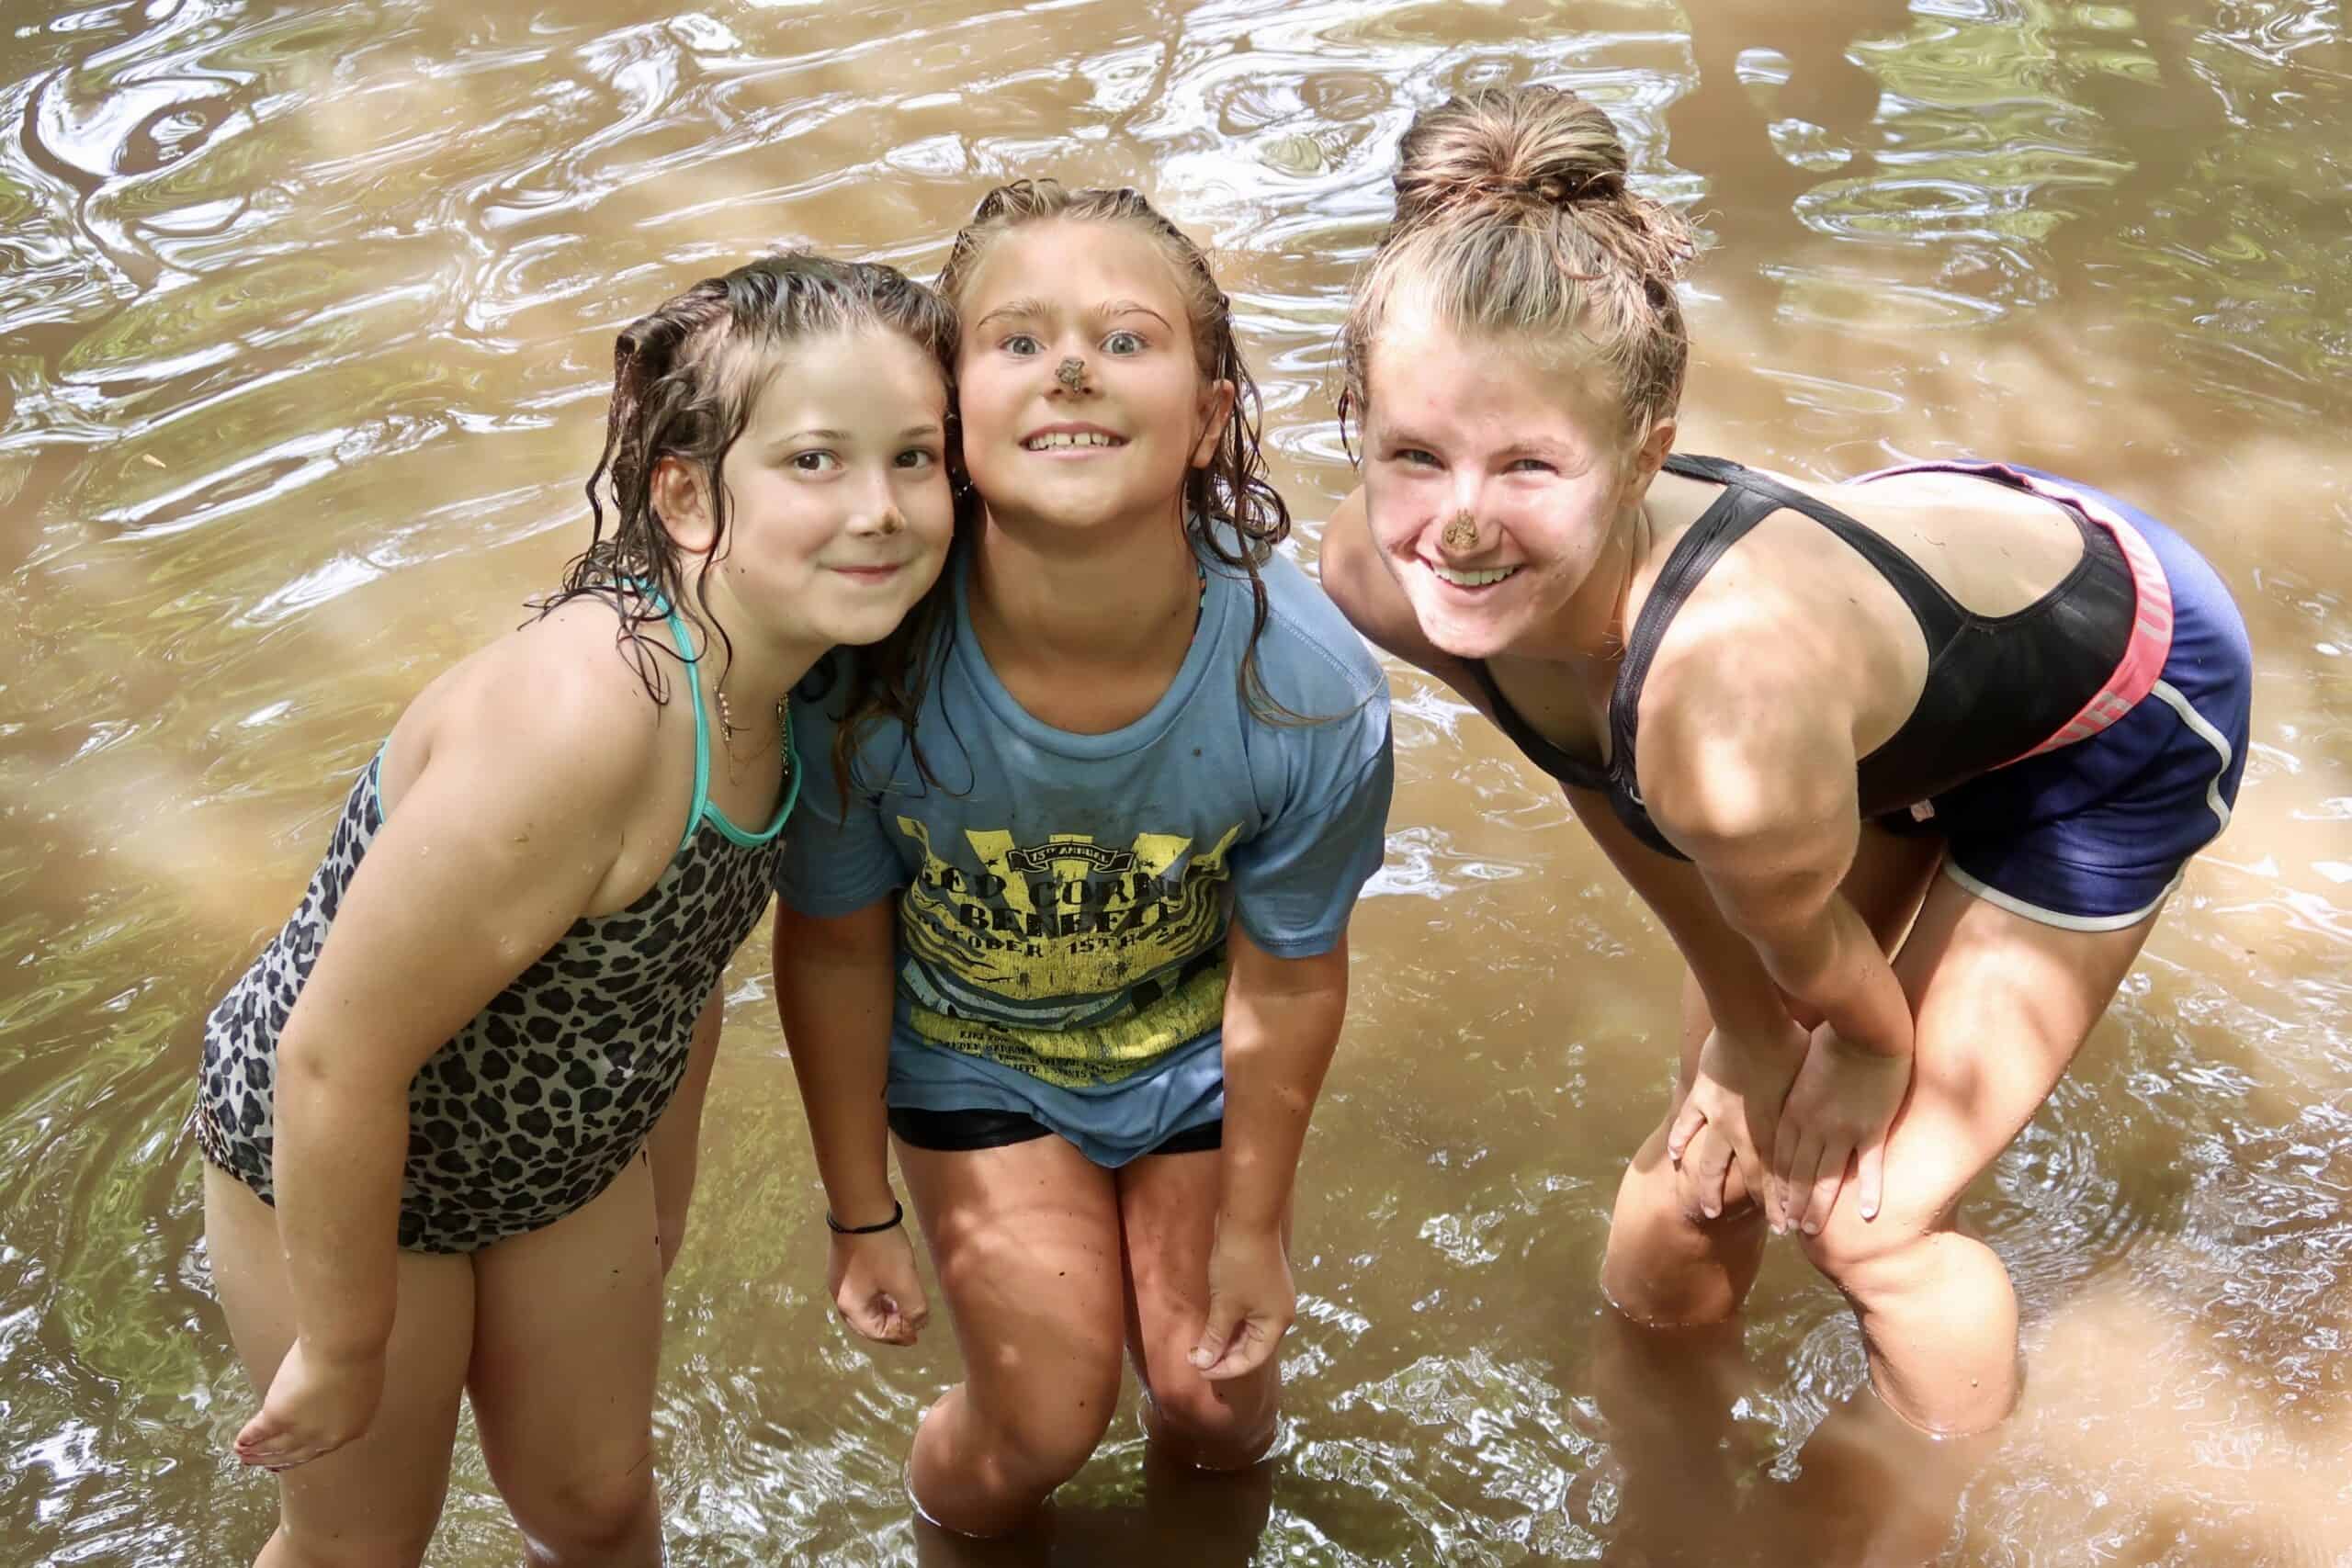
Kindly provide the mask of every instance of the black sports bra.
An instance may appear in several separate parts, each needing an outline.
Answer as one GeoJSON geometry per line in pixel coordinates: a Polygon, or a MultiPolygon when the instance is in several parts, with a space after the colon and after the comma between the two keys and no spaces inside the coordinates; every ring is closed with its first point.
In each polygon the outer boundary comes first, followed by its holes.
{"type": "Polygon", "coordinates": [[[1467,661],[1504,732],[1532,761],[1566,786],[1604,793],[1621,821],[1643,842],[1672,858],[1686,859],[1651,822],[1634,773],[1636,715],[1646,672],[1679,609],[1720,556],[1762,519],[1783,508],[1811,516],[1869,560],[1909,605],[1926,639],[1929,664],[1920,697],[1905,724],[1858,764],[1858,794],[1865,818],[1904,810],[2026,754],[2059,732],[2099,692],[2129,649],[2136,603],[2132,572],[2114,537],[2070,505],[2084,543],[2084,558],[2051,592],[2013,615],[1984,617],[1961,605],[1920,567],[1883,537],[1836,508],[1732,461],[1676,454],[1665,460],[1668,472],[1720,484],[1723,491],[1673,548],[1634,627],[1609,698],[1609,761],[1576,757],[1537,734],[1505,699],[1483,660],[1467,661]]]}

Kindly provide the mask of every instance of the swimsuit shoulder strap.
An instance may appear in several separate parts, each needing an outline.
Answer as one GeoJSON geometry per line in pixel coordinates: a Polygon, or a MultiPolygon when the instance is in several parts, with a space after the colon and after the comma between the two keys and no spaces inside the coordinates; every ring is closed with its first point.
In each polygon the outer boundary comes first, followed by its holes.
{"type": "Polygon", "coordinates": [[[1917,563],[1884,538],[1838,509],[1767,476],[1742,469],[1743,482],[1774,498],[1778,505],[1801,513],[1822,525],[1872,565],[1911,608],[1932,649],[1943,647],[1974,618],[1917,563]]]}
{"type": "Polygon", "coordinates": [[[1782,503],[1748,483],[1749,471],[1727,460],[1670,453],[1665,466],[1668,472],[1719,484],[1721,491],[1675,545],[1633,627],[1610,699],[1610,773],[1630,781],[1634,778],[1634,746],[1639,698],[1654,657],[1681,605],[1724,553],[1782,503]]]}
{"type": "Polygon", "coordinates": [[[710,755],[708,727],[697,673],[698,657],[694,651],[682,615],[653,584],[640,580],[628,580],[628,585],[645,597],[657,611],[662,613],[683,664],[682,674],[692,694],[695,742],[695,771],[691,805],[676,853],[682,853],[691,842],[707,807],[710,755]]]}
{"type": "Polygon", "coordinates": [[[1676,613],[1723,554],[1764,518],[1781,509],[1795,511],[1822,525],[1871,564],[1910,607],[1933,654],[1949,644],[1971,620],[1966,611],[1915,562],[1883,537],[1836,508],[1769,477],[1725,459],[1671,453],[1664,465],[1668,472],[1720,484],[1724,491],[1675,546],[1635,624],[1611,701],[1611,770],[1630,778],[1638,701],[1648,670],[1676,613]]]}
{"type": "Polygon", "coordinates": [[[1527,723],[1500,690],[1484,659],[1464,660],[1489,704],[1498,725],[1524,755],[1558,781],[1579,787],[1598,790],[1606,787],[1601,771],[1591,761],[1577,758],[1558,747],[1527,723]]]}

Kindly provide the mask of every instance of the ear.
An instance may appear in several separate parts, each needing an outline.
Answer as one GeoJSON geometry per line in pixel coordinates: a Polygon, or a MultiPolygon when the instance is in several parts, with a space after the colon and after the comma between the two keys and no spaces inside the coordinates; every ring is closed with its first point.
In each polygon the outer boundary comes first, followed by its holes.
{"type": "Polygon", "coordinates": [[[1192,453],[1190,466],[1195,468],[1205,468],[1213,459],[1223,433],[1235,410],[1238,395],[1236,383],[1228,379],[1220,379],[1204,384],[1195,411],[1203,430],[1192,453]]]}
{"type": "Polygon", "coordinates": [[[675,456],[665,456],[657,461],[650,488],[653,509],[667,533],[679,547],[692,554],[707,554],[715,545],[716,529],[707,482],[699,467],[675,456]]]}
{"type": "Polygon", "coordinates": [[[1671,415],[1656,421],[1632,456],[1626,475],[1627,487],[1635,501],[1645,493],[1672,449],[1678,424],[1671,415]]]}

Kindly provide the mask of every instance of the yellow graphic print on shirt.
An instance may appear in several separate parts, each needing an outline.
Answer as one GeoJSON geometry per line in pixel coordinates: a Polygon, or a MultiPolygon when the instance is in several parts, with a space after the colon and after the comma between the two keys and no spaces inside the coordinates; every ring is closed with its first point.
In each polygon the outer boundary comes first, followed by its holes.
{"type": "Polygon", "coordinates": [[[900,927],[910,960],[900,984],[911,996],[911,1027],[930,1043],[975,1055],[1064,1088],[1100,1086],[1125,1078],[1220,1021],[1227,974],[1223,957],[1183,974],[1185,963],[1217,949],[1223,932],[1227,852],[1241,829],[1231,827],[1212,849],[1186,859],[1193,839],[1144,832],[1126,847],[1102,846],[1084,834],[1056,834],[1024,846],[1004,830],[966,830],[977,872],[937,854],[925,823],[901,815],[896,825],[921,851],[923,864],[900,900],[900,927]]]}

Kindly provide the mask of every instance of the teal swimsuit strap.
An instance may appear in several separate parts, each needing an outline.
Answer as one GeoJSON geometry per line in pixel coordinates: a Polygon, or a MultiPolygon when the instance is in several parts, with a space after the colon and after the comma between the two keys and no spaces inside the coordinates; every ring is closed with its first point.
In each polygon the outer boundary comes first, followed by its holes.
{"type": "Polygon", "coordinates": [[[782,716],[782,742],[784,767],[784,796],[772,821],[763,831],[749,834],[735,825],[708,798],[710,754],[708,723],[695,672],[700,657],[694,652],[681,613],[651,584],[632,580],[631,585],[663,613],[694,693],[693,706],[695,728],[695,773],[692,807],[677,852],[682,854],[693,840],[696,829],[707,818],[728,840],[751,848],[771,843],[780,832],[798,797],[801,777],[791,733],[788,710],[782,716]]]}

